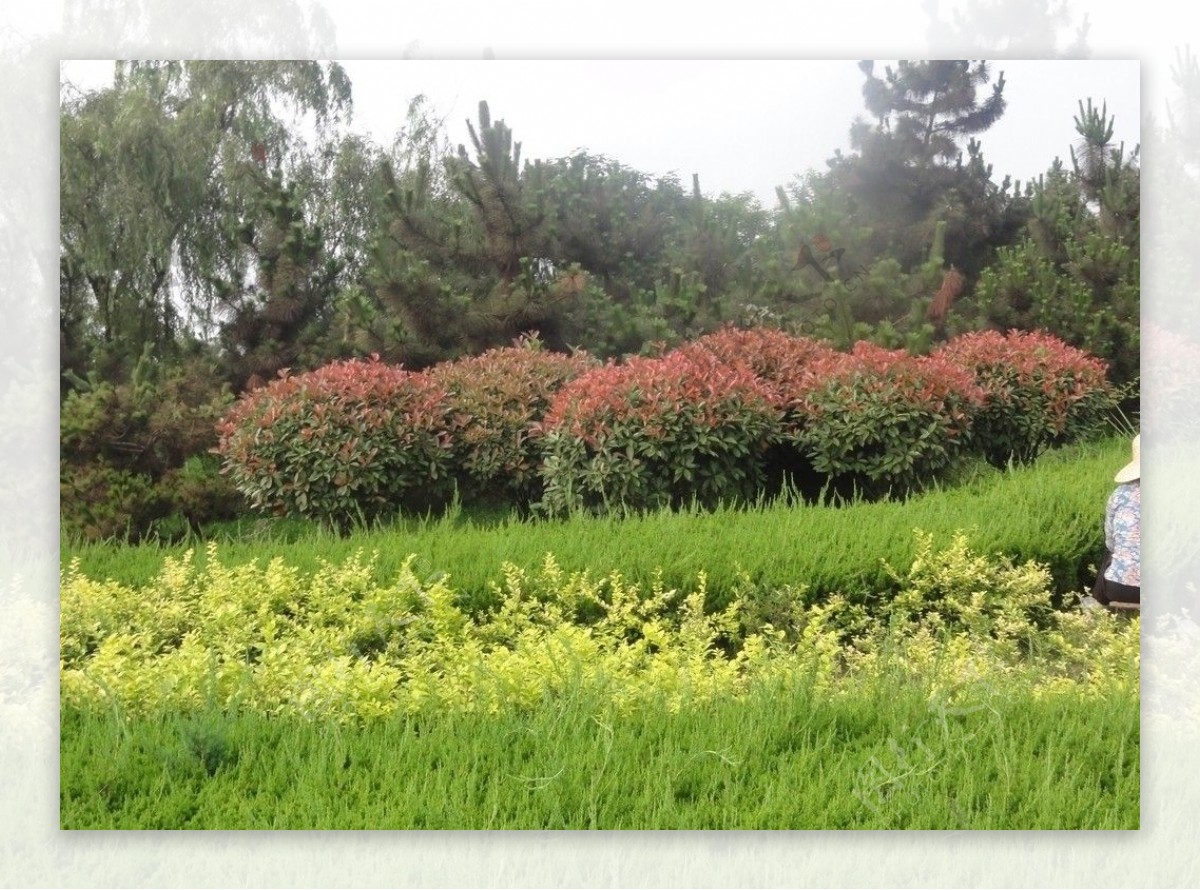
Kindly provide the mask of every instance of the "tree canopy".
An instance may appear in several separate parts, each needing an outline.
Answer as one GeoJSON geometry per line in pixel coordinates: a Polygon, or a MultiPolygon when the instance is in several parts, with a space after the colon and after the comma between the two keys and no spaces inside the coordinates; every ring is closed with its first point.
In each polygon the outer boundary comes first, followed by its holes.
{"type": "Polygon", "coordinates": [[[321,135],[350,109],[350,84],[341,68],[333,63],[189,61],[117,63],[113,87],[101,91],[65,96],[61,112],[60,340],[66,371],[126,373],[147,344],[157,358],[167,358],[182,339],[213,334],[220,296],[246,279],[249,263],[238,239],[248,201],[257,186],[243,174],[249,165],[271,163],[283,169],[307,149],[295,135],[295,118],[309,114],[321,135]]]}
{"type": "MultiPolygon", "coordinates": [[[[352,86],[339,64],[311,62],[187,61],[117,63],[113,85],[90,93],[64,88],[61,105],[60,358],[64,396],[81,419],[141,413],[189,380],[187,411],[203,411],[282,372],[311,370],[338,359],[375,355],[414,370],[536,336],[551,351],[582,349],[604,359],[644,353],[730,325],[771,327],[818,337],[842,349],[861,339],[918,353],[955,334],[982,328],[1047,330],[1108,360],[1119,383],[1136,380],[1140,173],[1137,147],[1112,146],[1113,118],[1090,97],[1081,97],[1069,166],[1056,158],[1024,189],[993,175],[983,144],[1006,110],[1004,74],[980,60],[901,61],[890,67],[862,61],[864,114],[849,123],[850,150],[778,189],[779,206],[766,209],[748,195],[707,195],[697,177],[686,185],[580,149],[568,157],[528,158],[518,132],[482,100],[460,143],[423,98],[414,98],[391,146],[348,131],[352,86]]],[[[110,455],[127,491],[148,491],[180,469],[156,465],[155,477],[132,482],[137,462],[110,455]]],[[[75,478],[71,498],[100,490],[75,478]]],[[[207,454],[191,423],[185,439],[207,454]]]]}

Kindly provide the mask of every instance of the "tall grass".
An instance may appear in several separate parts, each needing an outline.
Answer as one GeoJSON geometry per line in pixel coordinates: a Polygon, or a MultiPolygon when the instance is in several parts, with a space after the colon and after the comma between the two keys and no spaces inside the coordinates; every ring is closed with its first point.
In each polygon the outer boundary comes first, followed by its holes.
{"type": "Polygon", "coordinates": [[[114,714],[68,710],[63,716],[61,827],[77,829],[1136,829],[1139,821],[1139,723],[1137,695],[1090,699],[999,694],[956,708],[931,706],[926,691],[907,680],[836,696],[819,696],[804,687],[762,691],[742,701],[720,700],[675,714],[651,708],[632,715],[606,717],[602,703],[571,695],[547,700],[531,713],[487,715],[444,713],[351,727],[249,715],[165,715],[126,722],[114,714]]]}
{"type": "MultiPolygon", "coordinates": [[[[1047,675],[1097,651],[1090,635],[1063,633],[1030,651],[1021,671],[960,671],[950,686],[903,657],[874,671],[836,671],[821,684],[802,666],[705,697],[689,697],[677,711],[655,698],[631,710],[616,707],[601,682],[552,684],[526,702],[483,715],[468,708],[437,708],[356,723],[249,712],[214,698],[194,712],[138,711],[111,693],[61,712],[60,823],[67,829],[1135,829],[1139,819],[1139,712],[1136,682],[1084,685],[1038,683],[1042,654],[1047,675]]],[[[918,545],[914,526],[944,538],[966,529],[974,550],[1048,563],[1068,590],[1101,538],[1101,516],[1112,473],[1128,459],[1125,439],[1050,453],[1033,467],[983,473],[951,489],[930,492],[906,502],[823,506],[779,502],[751,509],[546,521],[477,519],[459,514],[365,530],[344,538],[322,532],[222,543],[216,557],[229,565],[278,557],[303,571],[375,551],[378,582],[392,582],[410,553],[423,575],[450,574],[453,588],[483,606],[506,561],[535,572],[550,551],[565,571],[618,572],[648,587],[658,569],[666,585],[692,591],[702,570],[718,600],[743,584],[742,575],[764,588],[807,583],[814,591],[877,592],[892,583],[880,561],[907,568],[918,545]]],[[[148,586],[176,547],[75,547],[64,545],[63,562],[79,557],[83,574],[148,586]]],[[[981,652],[968,646],[964,665],[981,652]]]]}
{"type": "MultiPolygon", "coordinates": [[[[1087,584],[1102,545],[1102,516],[1113,472],[1127,460],[1128,443],[1119,438],[1049,452],[1034,465],[1002,471],[984,470],[954,487],[926,492],[909,500],[832,506],[782,500],[756,507],[599,517],[579,515],[567,520],[473,518],[459,513],[407,520],[342,536],[317,529],[299,531],[293,524],[282,539],[267,534],[221,544],[219,558],[229,565],[277,556],[304,572],[316,570],[323,561],[340,563],[357,551],[379,554],[375,566],[381,580],[393,577],[409,556],[416,553],[416,571],[426,576],[447,575],[471,608],[491,603],[490,586],[506,561],[531,571],[551,552],[566,571],[589,570],[600,575],[616,569],[633,582],[648,583],[658,569],[668,587],[693,588],[703,569],[713,606],[723,605],[744,580],[766,588],[804,583],[815,597],[832,591],[863,599],[888,587],[883,561],[906,566],[914,553],[914,527],[944,539],[957,530],[966,530],[975,550],[1048,564],[1060,595],[1087,584]]],[[[63,541],[62,561],[78,558],[84,575],[144,586],[157,575],[167,555],[180,555],[186,545],[77,545],[63,541]]]]}

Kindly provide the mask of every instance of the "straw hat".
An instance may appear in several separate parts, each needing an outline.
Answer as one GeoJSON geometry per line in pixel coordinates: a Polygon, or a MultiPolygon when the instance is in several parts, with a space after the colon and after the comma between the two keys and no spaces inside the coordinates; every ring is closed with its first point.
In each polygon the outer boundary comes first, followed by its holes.
{"type": "Polygon", "coordinates": [[[1118,471],[1113,480],[1120,483],[1129,482],[1140,479],[1140,434],[1137,434],[1132,441],[1132,458],[1131,462],[1118,471]]]}

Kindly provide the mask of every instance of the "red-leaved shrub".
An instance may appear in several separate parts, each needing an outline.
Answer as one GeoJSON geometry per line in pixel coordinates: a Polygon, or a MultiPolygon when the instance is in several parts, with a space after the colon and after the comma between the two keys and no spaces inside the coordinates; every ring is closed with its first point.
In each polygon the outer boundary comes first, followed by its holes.
{"type": "Polygon", "coordinates": [[[765,477],[764,493],[771,496],[788,487],[812,497],[824,487],[827,477],[815,471],[810,460],[798,448],[797,435],[804,422],[798,397],[818,383],[817,374],[826,372],[830,361],[841,355],[833,347],[822,341],[764,327],[742,328],[728,326],[678,347],[676,351],[684,354],[714,357],[731,366],[749,369],[764,384],[773,402],[780,411],[781,433],[768,449],[763,460],[765,477]]]}
{"type": "Polygon", "coordinates": [[[901,350],[894,351],[861,341],[848,353],[834,353],[816,358],[792,398],[790,413],[800,419],[789,435],[817,472],[868,496],[917,490],[954,465],[967,451],[974,416],[983,403],[983,393],[970,373],[940,356],[912,356],[901,350]]]}
{"type": "Polygon", "coordinates": [[[543,458],[544,508],[551,514],[579,508],[601,509],[621,505],[636,508],[650,508],[687,503],[693,499],[702,504],[755,497],[763,482],[762,454],[779,432],[779,414],[771,389],[747,367],[731,365],[701,351],[676,351],[660,358],[634,358],[623,364],[608,363],[567,384],[556,396],[540,427],[543,458]]]}
{"type": "Polygon", "coordinates": [[[531,434],[547,410],[554,395],[564,384],[597,365],[596,361],[584,353],[569,355],[544,350],[536,339],[524,339],[517,346],[494,349],[480,355],[437,364],[426,372],[447,391],[447,403],[454,458],[454,469],[464,501],[501,499],[521,504],[538,499],[540,487],[539,454],[531,434]]]}
{"type": "Polygon", "coordinates": [[[812,385],[821,360],[828,361],[839,355],[830,345],[818,340],[789,334],[779,330],[761,327],[745,329],[726,327],[679,347],[676,351],[691,355],[709,354],[730,365],[747,367],[766,384],[779,404],[786,407],[794,402],[796,394],[812,385]]]}
{"type": "Polygon", "coordinates": [[[1101,428],[1120,397],[1107,378],[1105,362],[1045,332],[1011,331],[1005,334],[992,330],[960,336],[937,348],[932,355],[970,373],[986,394],[986,406],[975,418],[975,440],[980,453],[997,466],[1033,460],[1047,448],[1082,439],[1101,428]]]}
{"type": "Polygon", "coordinates": [[[294,514],[342,523],[358,518],[369,518],[407,506],[419,508],[438,503],[449,491],[451,457],[447,424],[445,388],[425,374],[417,374],[373,359],[336,362],[309,373],[292,376],[285,371],[273,382],[243,395],[218,425],[223,470],[254,508],[279,514],[294,514]]]}

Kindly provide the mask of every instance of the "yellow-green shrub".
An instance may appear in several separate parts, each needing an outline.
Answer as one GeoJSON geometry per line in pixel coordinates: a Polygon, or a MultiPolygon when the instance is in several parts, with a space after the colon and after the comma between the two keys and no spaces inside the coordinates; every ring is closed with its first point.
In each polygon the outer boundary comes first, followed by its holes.
{"type": "Polygon", "coordinates": [[[305,577],[281,560],[224,567],[213,544],[201,569],[191,556],[169,561],[155,583],[141,589],[87,579],[73,563],[62,578],[61,693],[66,706],[108,704],[132,713],[219,707],[340,720],[360,720],[430,710],[498,712],[537,706],[547,698],[588,693],[617,711],[650,707],[678,710],[721,697],[740,696],[762,683],[781,690],[802,684],[828,695],[854,693],[902,678],[916,679],[938,701],[959,702],[980,694],[1087,692],[1137,689],[1137,624],[1102,614],[1045,613],[1047,573],[1034,563],[1017,566],[971,553],[961,535],[940,552],[922,535],[917,557],[901,581],[902,593],[879,620],[867,622],[840,597],[794,609],[795,626],[786,631],[766,624],[746,633],[747,604],[739,598],[717,613],[705,612],[705,578],[686,595],[655,581],[646,590],[615,573],[565,572],[549,554],[536,574],[506,565],[493,612],[473,618],[462,611],[448,579],[420,580],[410,559],[389,584],[373,581],[372,562],[360,554],[305,577]]]}

